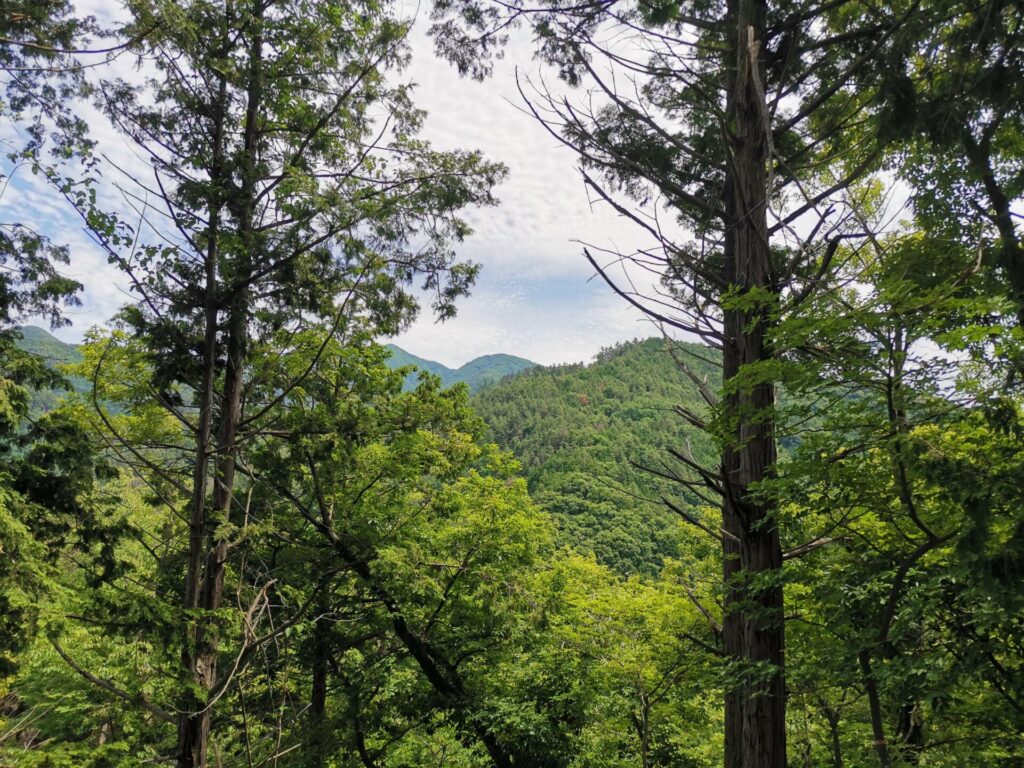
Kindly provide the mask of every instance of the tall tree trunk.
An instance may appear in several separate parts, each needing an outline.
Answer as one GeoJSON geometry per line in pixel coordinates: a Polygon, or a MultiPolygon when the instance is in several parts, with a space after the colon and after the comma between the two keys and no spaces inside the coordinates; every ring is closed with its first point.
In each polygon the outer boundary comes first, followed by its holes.
{"type": "MultiPolygon", "coordinates": [[[[241,401],[245,352],[246,310],[244,306],[233,308],[228,326],[227,363],[217,446],[217,460],[211,513],[208,527],[212,530],[229,521],[234,497],[234,481],[237,450],[236,439],[241,416],[241,401]]],[[[195,635],[195,649],[189,670],[192,680],[204,694],[202,705],[183,714],[179,727],[179,768],[202,768],[206,765],[212,712],[212,706],[208,699],[217,682],[217,656],[219,645],[218,629],[212,619],[206,617],[198,624],[195,635]]],[[[223,538],[214,542],[214,547],[207,553],[202,569],[202,588],[199,598],[199,608],[209,617],[221,607],[229,542],[223,538]]]]}
{"type": "MultiPolygon", "coordinates": [[[[782,550],[772,502],[751,492],[752,487],[771,475],[776,459],[774,428],[774,384],[765,381],[754,386],[741,386],[729,394],[727,418],[735,419],[730,446],[723,452],[725,554],[731,610],[727,611],[726,652],[740,657],[744,679],[740,700],[727,703],[726,768],[783,768],[786,764],[783,591],[778,578],[782,565],[782,550]]],[[[767,223],[768,170],[771,143],[769,119],[764,92],[764,53],[767,7],[763,0],[731,0],[730,17],[734,22],[734,74],[727,97],[729,144],[727,192],[729,285],[737,295],[753,294],[754,305],[724,310],[723,374],[726,384],[746,366],[773,359],[768,337],[774,291],[767,223]]]]}
{"type": "Polygon", "coordinates": [[[321,768],[326,765],[328,752],[327,747],[328,730],[326,720],[326,709],[330,655],[330,627],[328,622],[326,600],[322,600],[318,605],[317,616],[313,631],[312,658],[312,679],[310,695],[310,723],[309,738],[306,745],[309,755],[307,763],[311,768],[321,768]]]}
{"type": "Polygon", "coordinates": [[[876,679],[873,672],[869,650],[861,650],[858,658],[868,699],[872,728],[874,746],[882,768],[892,768],[892,762],[884,729],[884,722],[881,703],[876,679]]]}
{"type": "MultiPolygon", "coordinates": [[[[183,606],[187,614],[195,612],[199,607],[203,572],[203,554],[207,540],[206,500],[212,420],[214,378],[216,374],[216,307],[210,308],[213,289],[210,265],[214,262],[208,260],[208,305],[205,336],[202,387],[199,398],[200,420],[196,438],[195,461],[189,529],[189,552],[183,606]]],[[[186,617],[188,627],[182,647],[182,666],[193,685],[187,686],[178,720],[177,764],[179,768],[190,768],[204,763],[196,761],[198,754],[205,754],[205,746],[197,743],[197,733],[192,722],[197,713],[205,707],[205,702],[196,693],[194,685],[201,683],[197,676],[197,639],[198,626],[193,617],[186,617]]]]}
{"type": "MultiPolygon", "coordinates": [[[[724,587],[722,633],[724,652],[729,665],[724,704],[724,768],[743,768],[743,693],[738,674],[743,658],[742,596],[739,583],[742,530],[738,505],[739,493],[732,488],[739,474],[739,454],[727,440],[723,446],[721,461],[721,485],[724,491],[722,514],[723,581],[724,587]]],[[[724,316],[723,383],[733,379],[739,372],[739,359],[733,341],[739,338],[741,327],[739,312],[725,311],[724,316]]],[[[731,287],[737,283],[737,266],[734,228],[726,226],[723,239],[723,282],[731,287]]],[[[727,46],[722,66],[726,73],[727,93],[732,94],[736,86],[735,56],[730,54],[727,46]]],[[[734,170],[731,163],[726,164],[724,199],[728,209],[735,207],[734,170]]],[[[738,0],[730,0],[727,7],[727,30],[737,29],[738,0]]],[[[723,405],[728,413],[738,413],[739,403],[735,393],[727,393],[723,405]]]]}
{"type": "MultiPolygon", "coordinates": [[[[201,383],[197,398],[199,417],[195,438],[195,451],[189,521],[189,546],[182,606],[186,614],[186,630],[182,647],[181,663],[190,683],[183,696],[178,720],[177,767],[184,768],[205,764],[205,738],[201,739],[194,718],[207,704],[194,690],[201,682],[196,673],[199,624],[194,615],[200,606],[204,573],[203,561],[208,539],[207,501],[217,370],[218,346],[218,312],[217,293],[219,277],[218,270],[221,203],[214,203],[211,209],[207,232],[207,251],[205,255],[205,301],[201,383]]],[[[214,185],[221,180],[223,173],[227,79],[221,75],[215,108],[211,180],[214,185]]]]}
{"type": "MultiPolygon", "coordinates": [[[[744,647],[742,607],[742,591],[740,583],[741,563],[740,543],[743,535],[739,505],[739,491],[733,486],[739,474],[739,453],[728,443],[723,450],[721,461],[722,486],[725,491],[723,502],[723,572],[724,594],[722,627],[723,649],[730,666],[724,704],[724,768],[743,768],[743,693],[738,674],[743,662],[744,647]]],[[[739,360],[728,341],[723,356],[723,381],[727,381],[739,374],[739,360]]],[[[735,284],[735,258],[731,232],[727,232],[725,245],[726,283],[735,284]]],[[[725,333],[727,340],[738,339],[740,326],[738,312],[726,312],[725,317],[725,333]]],[[[730,394],[725,401],[726,410],[734,413],[738,412],[739,404],[737,396],[730,394]]]]}
{"type": "MultiPolygon", "coordinates": [[[[256,184],[260,134],[259,117],[263,94],[263,49],[262,26],[265,11],[264,0],[253,0],[249,27],[246,107],[239,172],[241,183],[237,188],[227,176],[211,177],[214,186],[220,185],[220,199],[237,221],[237,232],[243,247],[239,253],[233,255],[231,267],[218,276],[217,296],[227,296],[226,362],[219,414],[216,460],[211,514],[205,517],[203,528],[211,534],[229,521],[235,497],[235,470],[238,457],[238,432],[242,417],[242,403],[249,330],[249,283],[259,252],[255,234],[256,184]]],[[[202,579],[197,605],[202,612],[195,631],[194,653],[188,661],[190,677],[201,696],[200,706],[184,712],[179,723],[178,768],[206,768],[213,705],[209,698],[217,683],[217,656],[219,648],[219,631],[212,617],[221,606],[229,542],[221,537],[207,553],[201,569],[202,579]]]]}

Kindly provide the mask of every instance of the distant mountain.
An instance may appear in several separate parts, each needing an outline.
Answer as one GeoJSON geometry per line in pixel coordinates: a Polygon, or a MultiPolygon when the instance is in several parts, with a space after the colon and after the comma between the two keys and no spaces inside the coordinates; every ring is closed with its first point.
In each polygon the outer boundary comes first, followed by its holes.
{"type": "MultiPolygon", "coordinates": [[[[77,345],[62,342],[44,329],[34,326],[24,326],[18,329],[22,338],[17,342],[19,347],[44,359],[53,367],[69,363],[81,362],[82,355],[77,345]]],[[[30,408],[33,413],[39,414],[53,409],[64,394],[62,390],[40,389],[32,392],[30,408]]],[[[85,392],[91,387],[87,380],[76,376],[71,376],[66,379],[76,391],[85,392]]]]}
{"type": "MultiPolygon", "coordinates": [[[[679,451],[708,466],[715,466],[717,452],[707,437],[686,424],[674,409],[680,404],[701,410],[698,390],[679,370],[661,339],[649,339],[619,345],[600,353],[592,364],[543,367],[516,356],[501,354],[481,356],[456,369],[411,354],[394,345],[388,345],[392,368],[411,366],[438,376],[446,387],[464,381],[474,394],[472,404],[488,425],[493,440],[520,459],[534,499],[555,518],[565,542],[580,550],[593,552],[599,560],[625,574],[657,574],[666,559],[685,557],[679,546],[680,519],[659,502],[662,496],[692,513],[700,502],[677,484],[664,481],[637,467],[650,467],[663,473],[681,470],[668,451],[679,451]]],[[[23,327],[21,346],[57,364],[81,360],[78,346],[61,342],[40,327],[23,327]]],[[[688,355],[690,368],[715,387],[718,374],[714,366],[688,355]]],[[[60,393],[39,391],[33,398],[35,409],[51,408],[60,393]]],[[[682,344],[682,349],[703,357],[714,357],[706,347],[682,344]]],[[[417,371],[407,377],[407,387],[415,386],[417,371]]],[[[88,388],[87,382],[71,380],[76,389],[88,388]]]]}
{"type": "MultiPolygon", "coordinates": [[[[444,379],[452,374],[452,370],[440,363],[422,358],[407,352],[394,344],[387,344],[386,347],[391,353],[388,363],[390,367],[397,368],[414,365],[417,369],[425,371],[444,379]]],[[[415,382],[416,375],[412,374],[408,381],[415,382]]]]}
{"type": "MultiPolygon", "coordinates": [[[[440,377],[442,384],[446,387],[459,383],[466,383],[471,392],[476,392],[509,376],[538,366],[534,363],[523,358],[505,354],[494,354],[478,357],[456,369],[449,368],[440,363],[415,356],[392,344],[388,344],[387,348],[391,351],[390,365],[394,368],[410,365],[440,377]]],[[[417,373],[413,372],[406,378],[407,387],[415,386],[417,373]]]]}
{"type": "Polygon", "coordinates": [[[18,346],[26,351],[39,356],[56,365],[81,361],[81,353],[76,345],[63,342],[42,328],[34,326],[24,326],[19,329],[21,336],[18,346]]]}
{"type": "MultiPolygon", "coordinates": [[[[412,366],[439,376],[446,387],[462,382],[468,384],[470,391],[475,392],[510,375],[535,367],[535,363],[512,355],[500,354],[486,355],[475,359],[456,369],[449,368],[440,363],[415,356],[390,343],[387,347],[391,353],[389,364],[394,368],[412,366]]],[[[55,365],[81,361],[81,354],[77,345],[64,343],[42,328],[34,326],[24,326],[19,329],[22,336],[19,346],[27,351],[37,354],[55,365]]],[[[418,374],[414,372],[407,377],[407,386],[414,387],[418,374]]],[[[77,389],[80,382],[73,381],[77,389]]]]}
{"type": "MultiPolygon", "coordinates": [[[[667,558],[686,557],[686,550],[680,547],[680,518],[659,501],[663,497],[692,514],[701,501],[678,485],[637,467],[647,467],[663,474],[687,471],[669,452],[675,450],[709,467],[717,466],[717,453],[709,438],[686,423],[674,409],[681,404],[702,412],[702,402],[696,386],[680,371],[661,338],[626,343],[604,351],[590,365],[565,365],[528,370],[480,391],[473,399],[474,407],[490,427],[491,439],[520,459],[534,500],[554,516],[565,542],[578,550],[594,552],[597,559],[624,574],[657,573],[667,558]]],[[[690,369],[716,387],[718,373],[713,364],[685,354],[690,369]]],[[[677,350],[713,359],[709,348],[686,344],[677,350]]]]}

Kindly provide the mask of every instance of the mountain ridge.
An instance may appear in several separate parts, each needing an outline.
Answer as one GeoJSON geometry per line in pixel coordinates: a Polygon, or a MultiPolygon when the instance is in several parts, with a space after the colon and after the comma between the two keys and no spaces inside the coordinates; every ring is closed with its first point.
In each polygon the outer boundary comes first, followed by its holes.
{"type": "MultiPolygon", "coordinates": [[[[494,353],[480,356],[455,369],[448,367],[441,363],[414,355],[391,343],[385,346],[391,353],[390,364],[395,368],[413,365],[419,370],[426,371],[441,378],[443,386],[448,387],[458,383],[466,383],[472,393],[508,377],[541,366],[524,358],[504,353],[494,353]]],[[[406,387],[414,386],[419,374],[414,371],[406,377],[406,387]]]]}
{"type": "MultiPolygon", "coordinates": [[[[538,367],[536,363],[513,355],[497,353],[480,356],[455,369],[446,366],[438,362],[417,356],[393,344],[386,344],[386,348],[392,353],[388,363],[393,368],[415,366],[417,370],[410,373],[406,378],[406,388],[414,387],[418,378],[418,371],[426,371],[441,378],[443,386],[448,387],[458,383],[466,383],[471,392],[475,392],[506,377],[534,367],[538,367]]],[[[79,345],[62,342],[42,327],[27,325],[18,329],[22,338],[18,343],[21,348],[40,356],[56,365],[77,362],[81,359],[79,345]]]]}
{"type": "Polygon", "coordinates": [[[660,500],[665,499],[694,515],[702,501],[680,484],[664,479],[671,474],[687,470],[672,458],[671,450],[682,451],[699,463],[713,468],[718,460],[716,447],[708,436],[687,423],[676,411],[680,405],[701,413],[705,407],[696,385],[680,373],[674,354],[684,356],[693,373],[718,385],[719,371],[708,360],[708,347],[653,338],[621,343],[601,351],[592,362],[533,368],[484,389],[472,397],[473,407],[488,425],[490,439],[519,459],[533,500],[553,516],[563,542],[580,551],[593,553],[597,560],[624,575],[659,573],[669,559],[686,558],[691,542],[681,548],[681,519],[660,500]]]}
{"type": "Polygon", "coordinates": [[[81,358],[81,354],[77,345],[61,341],[43,328],[36,326],[22,326],[17,329],[21,336],[18,342],[20,348],[55,364],[78,362],[81,358]]]}
{"type": "MultiPolygon", "coordinates": [[[[700,501],[639,467],[663,468],[670,450],[683,446],[704,464],[713,465],[716,453],[706,437],[686,424],[674,410],[681,402],[699,411],[702,406],[695,385],[680,374],[662,339],[628,341],[603,350],[591,362],[544,366],[502,352],[480,356],[455,369],[387,343],[391,368],[412,368],[405,380],[406,389],[415,387],[422,370],[438,377],[445,387],[464,381],[471,391],[473,407],[486,422],[491,439],[518,457],[534,500],[554,517],[565,543],[595,555],[598,560],[625,575],[658,573],[667,559],[679,557],[678,518],[657,500],[670,497],[683,508],[693,509],[700,501]]],[[[81,360],[79,346],[62,342],[40,327],[23,327],[20,346],[57,364],[81,360]]],[[[707,349],[693,344],[678,344],[676,351],[696,355],[690,363],[697,373],[716,381],[719,373],[703,359],[707,349]]],[[[52,408],[61,393],[34,392],[36,410],[52,408]]],[[[82,391],[89,383],[72,378],[72,386],[82,391]]]]}

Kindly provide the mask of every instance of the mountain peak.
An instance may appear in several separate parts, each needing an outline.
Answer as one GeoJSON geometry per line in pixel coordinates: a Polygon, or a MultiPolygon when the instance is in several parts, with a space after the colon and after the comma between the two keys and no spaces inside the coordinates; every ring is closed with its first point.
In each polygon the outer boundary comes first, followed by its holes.
{"type": "MultiPolygon", "coordinates": [[[[439,377],[445,387],[464,382],[469,386],[470,391],[474,392],[506,377],[537,366],[537,364],[523,358],[503,353],[488,354],[478,357],[455,369],[449,368],[441,363],[416,356],[393,344],[387,344],[391,357],[388,362],[394,368],[410,365],[439,377]]],[[[406,387],[415,386],[417,375],[414,371],[406,379],[406,387]]]]}
{"type": "MultiPolygon", "coordinates": [[[[387,344],[386,348],[392,353],[387,363],[393,368],[411,366],[438,376],[446,387],[462,382],[467,384],[471,392],[475,392],[506,377],[539,366],[531,361],[512,355],[501,353],[490,354],[478,357],[454,370],[438,362],[416,356],[393,344],[387,344]]],[[[18,343],[21,348],[57,363],[76,362],[81,359],[81,353],[76,345],[62,342],[42,327],[28,325],[18,328],[21,338],[18,343]]],[[[406,379],[407,388],[415,387],[417,373],[413,372],[406,379]]]]}
{"type": "Polygon", "coordinates": [[[21,337],[17,343],[20,348],[55,363],[77,362],[82,357],[77,345],[67,343],[60,340],[43,328],[31,325],[20,326],[17,330],[21,337]]]}

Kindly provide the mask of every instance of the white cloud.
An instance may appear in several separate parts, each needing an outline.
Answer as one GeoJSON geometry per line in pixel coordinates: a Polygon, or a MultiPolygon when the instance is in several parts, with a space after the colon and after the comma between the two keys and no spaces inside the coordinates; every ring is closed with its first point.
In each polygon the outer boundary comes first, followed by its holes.
{"type": "Polygon", "coordinates": [[[532,59],[530,45],[521,37],[513,39],[504,58],[496,62],[493,75],[482,83],[459,77],[453,67],[433,55],[431,42],[422,32],[413,39],[414,57],[409,77],[418,84],[417,103],[428,111],[424,133],[441,148],[468,147],[482,150],[487,158],[505,163],[510,169],[509,179],[498,188],[501,208],[474,212],[470,217],[476,232],[464,251],[490,269],[517,270],[537,276],[566,276],[579,273],[582,249],[572,241],[580,239],[605,244],[613,241],[626,248],[638,243],[636,228],[603,205],[591,206],[576,164],[576,157],[527,112],[516,84],[517,68],[521,78],[539,79],[543,73],[532,59]]]}
{"type": "MultiPolygon", "coordinates": [[[[483,276],[473,295],[461,303],[458,319],[442,325],[426,315],[396,341],[411,352],[455,365],[482,353],[507,352],[545,363],[587,360],[603,346],[628,338],[649,335],[654,331],[628,306],[597,281],[586,283],[592,273],[576,240],[628,249],[640,244],[637,228],[603,205],[591,206],[576,167],[576,158],[524,110],[516,85],[516,66],[525,75],[536,79],[540,73],[527,40],[514,40],[504,59],[496,63],[494,75],[482,84],[459,76],[450,65],[435,58],[427,36],[419,30],[413,39],[414,59],[404,77],[417,83],[416,102],[429,112],[424,133],[438,148],[473,148],[509,166],[509,178],[498,190],[501,206],[467,214],[476,232],[460,249],[460,255],[483,265],[483,276]]],[[[17,200],[9,194],[0,204],[23,212],[29,205],[50,235],[72,245],[71,274],[85,284],[84,307],[69,314],[74,326],[60,334],[73,341],[91,326],[106,321],[127,299],[127,280],[106,262],[105,255],[87,238],[74,214],[54,202],[54,195],[35,180],[19,186],[17,200]]],[[[90,122],[101,151],[121,166],[145,174],[145,164],[107,122],[90,109],[90,122]]],[[[109,203],[123,209],[124,203],[114,191],[108,190],[109,203]]],[[[134,76],[127,59],[117,65],[126,76],[134,76]]]]}
{"type": "Polygon", "coordinates": [[[656,329],[638,317],[638,313],[596,281],[587,282],[585,273],[563,278],[531,279],[520,274],[499,275],[493,271],[469,297],[461,302],[458,317],[440,325],[425,315],[409,330],[393,340],[396,344],[418,355],[456,367],[480,355],[499,352],[517,355],[542,364],[550,364],[588,361],[602,348],[623,340],[652,335],[656,329]]]}

